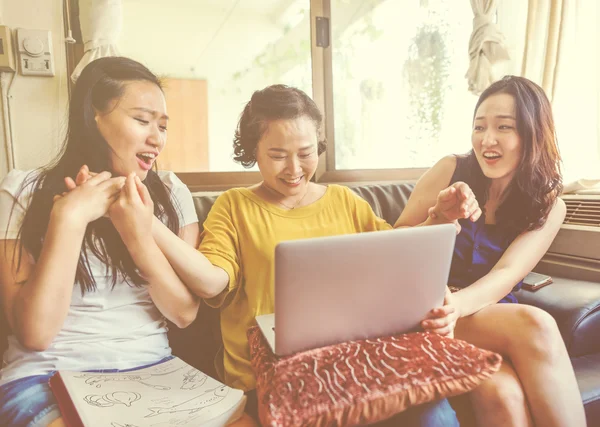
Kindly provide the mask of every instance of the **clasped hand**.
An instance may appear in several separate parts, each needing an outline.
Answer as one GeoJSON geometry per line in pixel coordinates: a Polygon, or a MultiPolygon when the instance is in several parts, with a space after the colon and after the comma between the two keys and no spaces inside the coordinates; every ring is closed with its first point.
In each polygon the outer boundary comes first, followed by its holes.
{"type": "Polygon", "coordinates": [[[150,235],[154,213],[154,205],[147,188],[134,172],[125,177],[119,177],[111,178],[110,172],[92,173],[85,164],[82,166],[74,180],[70,177],[65,177],[66,192],[54,197],[55,207],[64,207],[68,206],[67,210],[75,209],[77,214],[72,213],[73,217],[79,217],[88,223],[103,216],[108,216],[124,241],[135,239],[143,239],[150,235]]]}

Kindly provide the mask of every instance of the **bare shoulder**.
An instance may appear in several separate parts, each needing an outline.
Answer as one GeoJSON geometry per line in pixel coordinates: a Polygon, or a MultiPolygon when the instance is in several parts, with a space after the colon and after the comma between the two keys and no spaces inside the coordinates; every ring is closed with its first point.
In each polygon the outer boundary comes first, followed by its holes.
{"type": "Polygon", "coordinates": [[[448,187],[448,186],[456,168],[457,163],[456,156],[450,155],[441,159],[424,174],[418,181],[416,185],[415,191],[419,192],[424,190],[429,191],[435,191],[437,197],[437,192],[448,187]]]}
{"type": "Polygon", "coordinates": [[[550,212],[549,216],[553,217],[554,218],[558,221],[562,222],[565,218],[567,209],[564,201],[561,197],[557,197],[554,205],[550,212]]]}
{"type": "Polygon", "coordinates": [[[561,197],[557,197],[553,210],[556,210],[564,214],[565,212],[566,214],[566,204],[562,198],[561,197]]]}
{"type": "Polygon", "coordinates": [[[439,160],[428,172],[434,175],[439,179],[449,182],[456,169],[457,164],[457,160],[456,156],[452,155],[448,155],[439,160]]]}

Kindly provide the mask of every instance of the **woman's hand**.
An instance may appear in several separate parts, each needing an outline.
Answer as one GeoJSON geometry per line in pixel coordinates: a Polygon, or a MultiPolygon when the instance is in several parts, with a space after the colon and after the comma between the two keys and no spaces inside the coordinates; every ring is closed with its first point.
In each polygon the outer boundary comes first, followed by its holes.
{"type": "Polygon", "coordinates": [[[135,173],[131,173],[126,179],[125,184],[118,199],[109,207],[109,215],[113,224],[126,244],[130,242],[142,242],[146,239],[153,239],[152,232],[152,224],[154,216],[154,204],[146,187],[135,173]]]}
{"type": "Polygon", "coordinates": [[[103,172],[88,179],[83,183],[70,191],[54,197],[54,204],[51,212],[56,215],[67,216],[73,221],[82,221],[82,224],[86,225],[106,214],[110,206],[118,197],[125,182],[125,177],[119,177],[111,178],[110,172],[103,172]]]}
{"type": "Polygon", "coordinates": [[[78,172],[74,181],[71,177],[65,177],[64,180],[67,190],[61,194],[54,195],[53,201],[55,202],[59,199],[64,196],[70,191],[81,185],[86,182],[92,177],[93,177],[99,174],[89,171],[88,165],[83,165],[78,172]]]}
{"type": "Polygon", "coordinates": [[[477,221],[482,213],[477,201],[473,192],[467,184],[463,182],[456,182],[439,193],[437,198],[436,205],[429,209],[428,214],[431,219],[437,222],[448,223],[454,223],[457,227],[458,233],[460,230],[459,219],[467,218],[473,222],[477,221]]]}
{"type": "Polygon", "coordinates": [[[454,302],[454,298],[448,287],[446,287],[446,293],[443,307],[432,309],[427,315],[426,319],[421,322],[422,328],[426,331],[432,332],[452,338],[454,337],[454,330],[457,321],[460,317],[460,313],[458,307],[454,302]]]}
{"type": "Polygon", "coordinates": [[[78,186],[81,185],[91,178],[98,174],[90,171],[87,165],[83,165],[78,172],[74,181],[71,177],[65,177],[65,184],[68,190],[72,190],[78,186]]]}

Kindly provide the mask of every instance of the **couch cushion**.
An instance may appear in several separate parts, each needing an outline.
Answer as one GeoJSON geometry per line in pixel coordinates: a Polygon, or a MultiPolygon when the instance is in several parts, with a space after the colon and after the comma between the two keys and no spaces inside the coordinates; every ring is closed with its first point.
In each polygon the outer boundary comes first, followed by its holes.
{"type": "Polygon", "coordinates": [[[556,320],[571,357],[576,357],[600,352],[600,284],[592,282],[555,277],[553,277],[553,283],[534,292],[523,290],[516,293],[519,302],[536,306],[543,309],[552,315],[556,320]]]}
{"type": "Polygon", "coordinates": [[[581,392],[583,401],[585,406],[586,415],[588,422],[588,426],[598,426],[600,422],[600,354],[593,354],[572,359],[579,388],[581,392]]]}

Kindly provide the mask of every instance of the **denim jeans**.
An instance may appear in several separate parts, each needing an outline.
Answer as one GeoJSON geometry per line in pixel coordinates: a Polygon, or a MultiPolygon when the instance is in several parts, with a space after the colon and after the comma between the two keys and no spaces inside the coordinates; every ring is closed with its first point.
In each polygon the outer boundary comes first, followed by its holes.
{"type": "Polygon", "coordinates": [[[388,420],[375,424],[379,427],[458,427],[459,423],[456,414],[446,399],[436,401],[412,407],[388,420]]]}
{"type": "MultiPolygon", "coordinates": [[[[45,426],[61,416],[58,405],[50,388],[49,381],[55,371],[46,374],[21,378],[0,386],[0,426],[29,427],[45,426]]],[[[109,369],[88,371],[89,372],[125,372],[155,365],[170,360],[172,355],[155,363],[126,370],[109,369]]]]}
{"type": "Polygon", "coordinates": [[[1,386],[0,389],[0,425],[7,426],[24,427],[45,426],[61,416],[57,403],[49,386],[48,382],[53,373],[28,377],[15,380],[1,386]]]}

